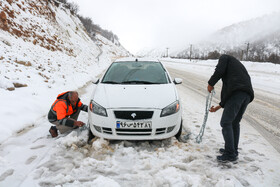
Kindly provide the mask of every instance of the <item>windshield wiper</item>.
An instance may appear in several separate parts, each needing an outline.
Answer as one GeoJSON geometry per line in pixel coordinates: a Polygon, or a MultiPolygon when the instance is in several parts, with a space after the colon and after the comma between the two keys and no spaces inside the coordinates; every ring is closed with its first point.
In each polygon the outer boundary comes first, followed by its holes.
{"type": "Polygon", "coordinates": [[[105,81],[101,83],[110,84],[121,84],[119,82],[111,81],[105,81]]]}
{"type": "Polygon", "coordinates": [[[120,83],[122,84],[158,84],[158,83],[146,81],[139,81],[136,80],[132,81],[126,81],[120,83]]]}

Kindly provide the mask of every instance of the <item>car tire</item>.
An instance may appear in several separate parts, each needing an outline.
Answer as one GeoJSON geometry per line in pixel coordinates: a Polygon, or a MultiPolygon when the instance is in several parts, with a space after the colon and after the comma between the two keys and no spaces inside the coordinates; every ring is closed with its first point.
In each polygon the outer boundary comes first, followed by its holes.
{"type": "Polygon", "coordinates": [[[179,130],[175,136],[177,140],[179,140],[182,133],[183,120],[181,120],[181,122],[179,130]]]}
{"type": "Polygon", "coordinates": [[[92,139],[95,138],[95,137],[92,132],[90,128],[89,127],[88,138],[88,144],[90,144],[92,139]]]}

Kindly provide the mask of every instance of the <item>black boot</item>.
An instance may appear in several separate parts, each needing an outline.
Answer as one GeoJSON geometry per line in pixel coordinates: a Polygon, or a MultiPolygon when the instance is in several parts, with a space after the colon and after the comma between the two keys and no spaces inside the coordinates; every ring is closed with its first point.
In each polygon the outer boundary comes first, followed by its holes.
{"type": "MultiPolygon", "coordinates": [[[[220,148],[219,151],[220,154],[224,154],[225,153],[225,149],[224,148],[220,148]]],[[[236,149],[235,153],[238,158],[238,154],[239,154],[237,150],[236,149]]]]}
{"type": "Polygon", "coordinates": [[[238,157],[236,156],[232,156],[228,154],[224,154],[220,156],[217,156],[218,163],[219,162],[224,162],[222,163],[230,162],[234,162],[238,160],[238,157]]]}
{"type": "Polygon", "coordinates": [[[51,126],[51,128],[49,130],[50,133],[53,138],[58,136],[58,132],[56,126],[51,126]]]}

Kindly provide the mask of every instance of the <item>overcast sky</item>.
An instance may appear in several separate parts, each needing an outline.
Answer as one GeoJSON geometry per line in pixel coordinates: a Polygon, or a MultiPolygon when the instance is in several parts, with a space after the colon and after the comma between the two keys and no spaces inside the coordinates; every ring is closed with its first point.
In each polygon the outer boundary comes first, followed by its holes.
{"type": "Polygon", "coordinates": [[[92,18],[93,22],[99,25],[103,28],[111,31],[118,36],[122,45],[133,54],[144,48],[167,47],[171,48],[189,46],[189,44],[196,42],[205,38],[210,34],[217,30],[229,25],[271,13],[280,11],[280,0],[98,0],[68,0],[79,5],[79,14],[83,16],[92,18]]]}

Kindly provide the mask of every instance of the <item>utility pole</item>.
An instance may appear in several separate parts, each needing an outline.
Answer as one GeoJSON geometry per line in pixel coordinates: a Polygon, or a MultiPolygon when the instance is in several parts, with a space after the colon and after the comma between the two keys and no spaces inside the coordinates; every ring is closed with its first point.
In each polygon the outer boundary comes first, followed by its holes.
{"type": "Polygon", "coordinates": [[[244,44],[247,44],[246,57],[247,62],[248,61],[248,57],[249,47],[250,43],[249,42],[244,44]]]}
{"type": "Polygon", "coordinates": [[[241,54],[241,62],[243,60],[243,56],[244,52],[242,49],[241,54]]]}
{"type": "Polygon", "coordinates": [[[190,44],[190,62],[192,58],[192,44],[190,44]]]}
{"type": "Polygon", "coordinates": [[[167,56],[165,57],[168,57],[168,49],[170,48],[166,48],[167,52],[167,56]]]}

